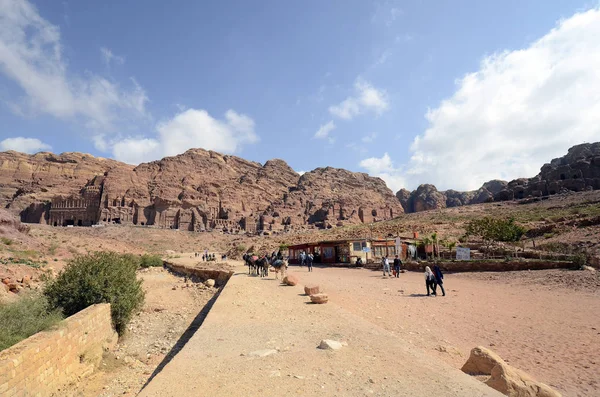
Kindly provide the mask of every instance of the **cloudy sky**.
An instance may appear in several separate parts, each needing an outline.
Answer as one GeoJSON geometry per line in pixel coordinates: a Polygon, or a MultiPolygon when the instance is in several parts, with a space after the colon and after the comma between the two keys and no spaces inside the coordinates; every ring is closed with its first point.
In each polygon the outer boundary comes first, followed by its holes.
{"type": "Polygon", "coordinates": [[[600,141],[600,14],[598,3],[581,0],[508,0],[500,2],[419,0],[393,1],[341,0],[280,1],[276,0],[200,2],[196,1],[148,1],[143,3],[108,0],[100,2],[0,0],[0,150],[80,152],[136,163],[178,154],[194,146],[229,153],[262,163],[271,158],[283,158],[298,172],[329,165],[381,176],[394,191],[404,187],[412,190],[422,183],[432,183],[442,189],[475,189],[487,180],[534,176],[545,162],[562,155],[575,143],[600,141]]]}

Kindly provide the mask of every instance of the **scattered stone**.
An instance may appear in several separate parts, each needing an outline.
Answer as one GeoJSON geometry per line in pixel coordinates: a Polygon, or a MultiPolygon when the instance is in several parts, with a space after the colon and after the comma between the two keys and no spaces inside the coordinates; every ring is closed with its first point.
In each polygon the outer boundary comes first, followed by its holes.
{"type": "Polygon", "coordinates": [[[269,376],[272,377],[281,377],[281,372],[279,371],[271,371],[269,376]]]}
{"type": "Polygon", "coordinates": [[[204,284],[205,285],[208,287],[212,287],[211,288],[215,286],[215,280],[211,279],[209,279],[205,281],[204,284]]]}
{"type": "Polygon", "coordinates": [[[310,296],[311,295],[317,294],[320,292],[320,288],[318,285],[310,284],[304,287],[305,294],[310,296]]]}
{"type": "Polygon", "coordinates": [[[435,351],[436,350],[442,353],[446,353],[448,354],[462,356],[462,354],[456,347],[452,346],[447,346],[439,345],[435,347],[435,351]]]}
{"type": "Polygon", "coordinates": [[[294,375],[294,378],[299,379],[305,379],[305,378],[304,376],[294,375]]]}
{"type": "Polygon", "coordinates": [[[328,302],[328,295],[323,293],[319,293],[310,296],[311,302],[317,304],[323,304],[328,302]]]}
{"type": "Polygon", "coordinates": [[[596,269],[590,266],[584,265],[582,268],[582,270],[587,271],[594,273],[596,272],[596,269]]]}
{"type": "Polygon", "coordinates": [[[484,382],[489,386],[498,391],[508,396],[531,397],[560,397],[562,395],[547,385],[537,381],[532,378],[526,373],[509,365],[496,354],[490,350],[480,346],[472,349],[470,357],[462,368],[462,371],[471,375],[486,375],[491,376],[484,382]]]}
{"type": "Polygon", "coordinates": [[[283,283],[288,285],[289,286],[294,286],[298,284],[299,280],[297,276],[293,275],[288,275],[283,279],[283,283]]]}
{"type": "Polygon", "coordinates": [[[321,341],[319,346],[318,347],[319,349],[328,350],[337,350],[341,349],[344,345],[340,342],[326,339],[321,341]]]}
{"type": "Polygon", "coordinates": [[[266,349],[264,350],[260,350],[249,353],[248,356],[257,357],[266,357],[278,353],[278,351],[274,349],[266,349]]]}

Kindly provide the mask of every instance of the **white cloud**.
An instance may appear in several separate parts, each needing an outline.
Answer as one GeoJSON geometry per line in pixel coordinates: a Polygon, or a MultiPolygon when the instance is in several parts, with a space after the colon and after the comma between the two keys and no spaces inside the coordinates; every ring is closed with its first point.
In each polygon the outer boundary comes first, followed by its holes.
{"type": "Polygon", "coordinates": [[[386,182],[387,186],[395,192],[406,185],[406,181],[399,171],[394,165],[392,160],[387,152],[380,158],[373,157],[362,160],[359,165],[363,168],[367,170],[370,175],[376,176],[381,178],[386,182]]]}
{"type": "Polygon", "coordinates": [[[124,64],[125,60],[125,58],[121,56],[116,55],[109,49],[105,47],[101,47],[100,49],[102,57],[103,60],[107,67],[110,67],[111,62],[120,65],[124,64]]]}
{"type": "Polygon", "coordinates": [[[13,150],[16,151],[30,154],[51,149],[49,145],[44,143],[38,139],[33,138],[15,137],[13,138],[7,138],[0,142],[0,150],[3,151],[13,150]]]}
{"type": "Polygon", "coordinates": [[[219,120],[212,117],[206,110],[189,109],[175,115],[172,119],[159,123],[156,128],[157,135],[153,137],[128,137],[112,143],[113,154],[116,159],[130,163],[135,164],[145,161],[155,160],[165,156],[172,156],[182,153],[191,148],[202,148],[227,153],[236,153],[243,145],[256,143],[259,139],[254,130],[255,124],[251,118],[243,114],[239,114],[233,110],[228,110],[225,114],[224,120],[219,120]]]}
{"type": "Polygon", "coordinates": [[[90,72],[80,77],[68,71],[68,63],[63,57],[59,28],[41,17],[35,7],[26,0],[1,0],[0,5],[0,72],[22,88],[23,96],[20,100],[9,99],[9,108],[19,114],[45,113],[61,119],[82,118],[89,128],[112,129],[117,120],[146,116],[145,105],[148,99],[143,89],[133,80],[130,88],[124,89],[115,83],[90,72]]]}
{"type": "MultiPolygon", "coordinates": [[[[496,53],[483,59],[478,70],[458,80],[455,93],[425,115],[430,125],[425,132],[415,138],[411,146],[411,158],[406,166],[385,170],[390,178],[407,177],[407,187],[413,188],[422,183],[433,183],[441,189],[451,188],[465,190],[476,189],[484,182],[495,178],[510,179],[535,176],[543,164],[556,157],[564,155],[569,147],[587,141],[597,141],[600,137],[600,42],[600,9],[594,8],[561,21],[550,32],[524,49],[496,53]]],[[[363,165],[368,169],[379,161],[388,164],[385,156],[380,159],[371,159],[363,165]]]]}
{"type": "Polygon", "coordinates": [[[369,83],[361,79],[357,79],[354,86],[357,95],[348,97],[338,105],[329,106],[329,111],[332,115],[346,120],[350,120],[356,116],[368,112],[372,112],[379,115],[388,110],[389,108],[387,93],[374,87],[369,83]]]}
{"type": "Polygon", "coordinates": [[[329,137],[330,132],[334,130],[336,127],[335,123],[333,121],[329,121],[329,122],[325,124],[320,126],[317,132],[315,133],[314,138],[319,139],[324,139],[328,138],[330,140],[334,138],[329,137]]]}
{"type": "Polygon", "coordinates": [[[361,141],[364,143],[370,143],[374,141],[377,136],[377,134],[373,132],[361,138],[361,141]]]}

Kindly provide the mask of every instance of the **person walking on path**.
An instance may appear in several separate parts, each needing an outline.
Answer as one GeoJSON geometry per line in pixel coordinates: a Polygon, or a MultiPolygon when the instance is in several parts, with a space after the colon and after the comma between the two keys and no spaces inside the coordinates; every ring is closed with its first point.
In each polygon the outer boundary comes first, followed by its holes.
{"type": "Polygon", "coordinates": [[[382,259],[383,271],[383,275],[385,278],[386,274],[387,273],[391,278],[390,266],[388,258],[385,255],[382,259]]]}
{"type": "Polygon", "coordinates": [[[309,253],[307,256],[307,261],[308,271],[311,272],[313,271],[313,262],[314,258],[312,253],[309,253]]]}
{"type": "MultiPolygon", "coordinates": [[[[437,264],[435,264],[433,268],[433,273],[435,277],[435,281],[436,283],[441,289],[443,296],[445,296],[445,290],[443,284],[443,274],[441,270],[437,264]]],[[[436,293],[436,286],[434,283],[434,296],[436,293]]]]}
{"type": "Polygon", "coordinates": [[[428,265],[425,268],[425,275],[424,273],[426,284],[427,292],[427,296],[430,296],[430,287],[431,289],[431,295],[435,296],[436,294],[435,280],[435,276],[428,265]]]}
{"type": "Polygon", "coordinates": [[[303,250],[300,254],[300,264],[301,268],[305,263],[306,259],[306,255],[303,250]]]}
{"type": "Polygon", "coordinates": [[[394,269],[394,273],[396,278],[399,278],[400,271],[400,267],[402,263],[398,256],[399,255],[396,255],[393,263],[394,269]]]}

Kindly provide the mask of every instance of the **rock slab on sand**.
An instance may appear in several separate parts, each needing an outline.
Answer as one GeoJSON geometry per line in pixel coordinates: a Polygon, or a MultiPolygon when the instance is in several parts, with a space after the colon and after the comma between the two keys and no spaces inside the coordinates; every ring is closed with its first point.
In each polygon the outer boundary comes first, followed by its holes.
{"type": "Polygon", "coordinates": [[[278,353],[278,351],[273,349],[265,349],[267,350],[262,350],[254,351],[248,354],[248,356],[257,357],[266,357],[278,353]]]}
{"type": "Polygon", "coordinates": [[[323,304],[328,302],[328,295],[323,293],[317,293],[319,294],[310,295],[311,302],[314,303],[319,304],[323,304]]]}
{"type": "Polygon", "coordinates": [[[288,285],[290,286],[294,286],[298,284],[299,280],[295,275],[288,275],[283,279],[283,283],[288,285]]]}
{"type": "Polygon", "coordinates": [[[490,377],[485,383],[494,389],[508,396],[515,397],[561,397],[561,394],[556,391],[545,384],[538,382],[522,371],[509,365],[493,351],[480,346],[473,349],[472,350],[469,358],[462,368],[463,372],[473,375],[489,375],[490,377]]]}
{"type": "Polygon", "coordinates": [[[311,295],[317,294],[320,292],[320,288],[318,285],[310,284],[304,287],[305,294],[310,296],[311,295]]]}
{"type": "Polygon", "coordinates": [[[328,350],[337,350],[341,349],[344,345],[343,343],[338,341],[325,339],[321,341],[318,347],[319,349],[328,350]]]}

